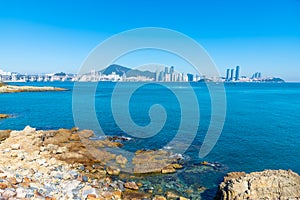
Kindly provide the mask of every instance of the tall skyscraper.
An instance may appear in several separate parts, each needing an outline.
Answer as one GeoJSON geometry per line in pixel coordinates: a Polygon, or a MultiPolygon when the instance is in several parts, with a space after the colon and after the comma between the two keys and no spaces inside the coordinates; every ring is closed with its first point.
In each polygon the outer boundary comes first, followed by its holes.
{"type": "Polygon", "coordinates": [[[167,67],[165,67],[165,69],[164,73],[167,74],[169,73],[169,68],[167,67]]]}
{"type": "Polygon", "coordinates": [[[173,74],[174,72],[174,66],[171,66],[170,70],[170,74],[173,74]]]}
{"type": "Polygon", "coordinates": [[[234,69],[231,69],[231,71],[230,80],[233,81],[234,79],[234,69]]]}
{"type": "Polygon", "coordinates": [[[230,69],[227,69],[226,74],[226,81],[229,81],[230,71],[230,69]]]}
{"type": "Polygon", "coordinates": [[[174,79],[174,66],[171,66],[170,69],[169,73],[170,71],[170,81],[172,82],[176,81],[174,79]]]}
{"type": "Polygon", "coordinates": [[[193,74],[189,74],[188,72],[187,76],[188,78],[188,82],[192,82],[194,77],[193,74]]]}
{"type": "Polygon", "coordinates": [[[235,80],[238,81],[239,80],[240,72],[240,67],[238,66],[236,67],[235,80]]]}
{"type": "Polygon", "coordinates": [[[260,71],[257,76],[257,78],[261,79],[262,77],[260,71]]]}

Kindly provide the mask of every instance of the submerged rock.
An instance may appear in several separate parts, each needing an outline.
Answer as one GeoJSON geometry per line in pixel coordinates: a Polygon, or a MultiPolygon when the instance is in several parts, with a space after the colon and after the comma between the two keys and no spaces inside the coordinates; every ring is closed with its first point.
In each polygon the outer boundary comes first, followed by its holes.
{"type": "Polygon", "coordinates": [[[152,150],[144,151],[140,150],[135,153],[135,157],[132,159],[132,163],[134,166],[134,170],[132,171],[136,174],[155,173],[172,173],[176,172],[175,168],[171,165],[176,163],[177,159],[176,158],[171,156],[171,153],[164,150],[152,150]]]}
{"type": "Polygon", "coordinates": [[[300,199],[300,176],[290,170],[266,170],[262,172],[255,172],[248,174],[241,172],[234,172],[230,173],[225,177],[223,182],[219,186],[219,188],[216,199],[224,200],[255,199],[300,199]]]}
{"type": "Polygon", "coordinates": [[[129,190],[125,190],[127,191],[123,192],[122,199],[126,200],[141,199],[150,199],[151,195],[152,194],[149,194],[137,191],[129,190]]]}

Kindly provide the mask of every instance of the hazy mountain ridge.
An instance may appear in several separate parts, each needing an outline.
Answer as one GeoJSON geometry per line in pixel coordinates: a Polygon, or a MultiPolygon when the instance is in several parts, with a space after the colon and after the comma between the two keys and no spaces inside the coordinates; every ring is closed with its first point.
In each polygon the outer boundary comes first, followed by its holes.
{"type": "Polygon", "coordinates": [[[133,69],[119,65],[115,64],[113,64],[100,71],[98,71],[102,73],[103,74],[108,75],[113,73],[114,71],[117,75],[121,76],[126,75],[126,77],[133,77],[142,76],[150,78],[154,78],[155,77],[155,73],[154,72],[137,70],[138,69],[133,69]]]}

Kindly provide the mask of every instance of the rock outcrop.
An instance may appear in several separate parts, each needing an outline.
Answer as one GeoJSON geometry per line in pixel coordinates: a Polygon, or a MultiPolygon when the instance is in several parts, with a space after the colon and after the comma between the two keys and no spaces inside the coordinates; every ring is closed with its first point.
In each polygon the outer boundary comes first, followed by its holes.
{"type": "Polygon", "coordinates": [[[65,91],[68,89],[53,87],[45,87],[27,86],[22,86],[4,85],[0,86],[0,93],[8,93],[25,92],[35,92],[52,91],[65,91]]]}
{"type": "Polygon", "coordinates": [[[0,114],[0,119],[4,119],[9,118],[9,115],[7,114],[0,114]]]}
{"type": "Polygon", "coordinates": [[[255,172],[248,174],[241,172],[233,172],[224,177],[224,181],[220,184],[216,199],[225,200],[231,200],[254,199],[258,200],[260,199],[277,200],[300,199],[300,176],[294,172],[290,170],[266,170],[261,172],[255,172]]]}

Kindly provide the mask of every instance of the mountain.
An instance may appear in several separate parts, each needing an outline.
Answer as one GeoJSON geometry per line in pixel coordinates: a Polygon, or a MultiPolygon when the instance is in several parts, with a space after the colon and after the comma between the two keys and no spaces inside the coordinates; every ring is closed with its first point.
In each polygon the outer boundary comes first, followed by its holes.
{"type": "Polygon", "coordinates": [[[142,76],[150,78],[155,78],[155,73],[153,72],[147,71],[143,71],[135,69],[128,68],[120,65],[114,64],[113,64],[100,71],[103,74],[108,75],[113,73],[114,71],[117,75],[121,76],[126,75],[126,77],[133,77],[142,76]]]}
{"type": "Polygon", "coordinates": [[[132,69],[125,67],[124,67],[120,65],[114,64],[111,65],[104,69],[100,71],[103,74],[108,75],[113,73],[114,71],[117,75],[121,76],[132,69]]]}

